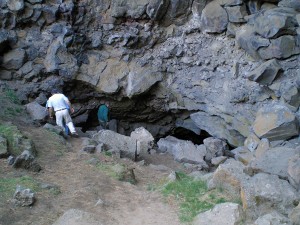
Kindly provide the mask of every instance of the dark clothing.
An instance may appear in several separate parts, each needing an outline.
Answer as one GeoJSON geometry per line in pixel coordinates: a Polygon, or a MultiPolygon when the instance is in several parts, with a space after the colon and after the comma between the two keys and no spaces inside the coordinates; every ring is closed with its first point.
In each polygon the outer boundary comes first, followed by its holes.
{"type": "Polygon", "coordinates": [[[108,122],[108,116],[109,110],[107,106],[105,105],[101,105],[98,110],[97,117],[98,115],[98,119],[99,121],[108,122]]]}
{"type": "Polygon", "coordinates": [[[107,129],[109,117],[109,111],[108,107],[104,104],[99,107],[98,112],[97,114],[99,123],[102,129],[107,129]]]}

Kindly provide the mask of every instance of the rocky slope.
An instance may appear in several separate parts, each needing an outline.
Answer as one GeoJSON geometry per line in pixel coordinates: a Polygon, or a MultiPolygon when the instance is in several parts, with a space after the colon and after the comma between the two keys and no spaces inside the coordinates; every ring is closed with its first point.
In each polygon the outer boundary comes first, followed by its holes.
{"type": "MultiPolygon", "coordinates": [[[[24,103],[35,101],[43,105],[52,88],[61,88],[75,104],[77,112],[75,122],[79,125],[94,121],[95,113],[94,109],[101,99],[109,99],[113,117],[119,120],[119,133],[128,133],[139,124],[143,124],[154,136],[163,136],[176,127],[183,127],[199,134],[200,130],[206,131],[209,135],[226,140],[231,146],[240,146],[249,135],[258,110],[263,106],[268,108],[270,103],[287,105],[295,119],[292,124],[296,130],[290,135],[274,139],[286,139],[298,135],[297,120],[299,116],[299,36],[300,5],[298,0],[271,0],[267,1],[243,0],[191,0],[187,1],[173,0],[146,0],[140,1],[130,0],[68,1],[56,0],[51,1],[35,0],[11,0],[0,2],[0,13],[1,21],[0,44],[1,66],[0,71],[1,85],[15,89],[24,103]]],[[[273,121],[275,128],[282,126],[273,121]]]]}

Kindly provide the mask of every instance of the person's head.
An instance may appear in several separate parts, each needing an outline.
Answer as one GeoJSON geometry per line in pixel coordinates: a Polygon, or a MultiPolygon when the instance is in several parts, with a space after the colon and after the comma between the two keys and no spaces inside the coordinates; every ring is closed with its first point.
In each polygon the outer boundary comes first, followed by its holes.
{"type": "Polygon", "coordinates": [[[54,88],[53,90],[52,88],[51,94],[53,95],[59,93],[58,89],[54,88]]]}

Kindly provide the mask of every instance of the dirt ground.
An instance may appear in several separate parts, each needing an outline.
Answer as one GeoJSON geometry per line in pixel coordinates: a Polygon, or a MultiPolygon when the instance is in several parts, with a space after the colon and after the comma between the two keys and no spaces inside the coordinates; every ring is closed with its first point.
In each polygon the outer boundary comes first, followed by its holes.
{"type": "Polygon", "coordinates": [[[51,225],[68,209],[77,209],[95,214],[103,224],[110,225],[152,225],[156,224],[165,225],[180,225],[177,213],[177,207],[174,201],[165,199],[159,192],[149,190],[150,187],[158,183],[170,174],[171,170],[183,170],[182,165],[173,161],[171,157],[167,155],[143,155],[146,165],[141,165],[125,159],[119,159],[101,154],[90,154],[80,151],[82,146],[82,138],[71,138],[67,140],[67,145],[59,149],[59,145],[49,138],[43,129],[39,127],[32,127],[23,124],[20,128],[29,137],[33,139],[39,154],[37,158],[39,163],[43,168],[41,172],[35,173],[22,170],[16,170],[7,164],[6,159],[0,159],[0,176],[9,177],[14,177],[28,174],[41,183],[54,185],[59,187],[61,193],[54,195],[53,193],[44,191],[36,193],[36,201],[32,207],[16,207],[9,201],[0,205],[0,225],[51,225]],[[134,167],[135,176],[138,182],[135,186],[127,182],[122,182],[112,178],[99,169],[94,165],[88,162],[91,158],[95,158],[102,162],[108,162],[114,160],[134,167]],[[172,169],[167,171],[159,171],[154,167],[146,164],[164,165],[172,169]]]}

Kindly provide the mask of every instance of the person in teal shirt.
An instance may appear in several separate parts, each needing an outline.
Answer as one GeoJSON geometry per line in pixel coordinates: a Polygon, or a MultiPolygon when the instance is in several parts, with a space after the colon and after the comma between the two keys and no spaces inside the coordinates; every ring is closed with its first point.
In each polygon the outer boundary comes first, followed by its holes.
{"type": "Polygon", "coordinates": [[[102,129],[106,129],[108,128],[109,114],[109,107],[108,109],[109,105],[108,102],[105,102],[103,103],[99,106],[98,113],[97,112],[98,119],[100,126],[102,129]]]}

